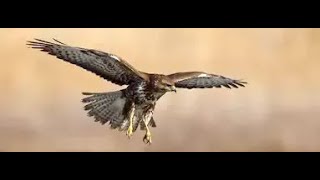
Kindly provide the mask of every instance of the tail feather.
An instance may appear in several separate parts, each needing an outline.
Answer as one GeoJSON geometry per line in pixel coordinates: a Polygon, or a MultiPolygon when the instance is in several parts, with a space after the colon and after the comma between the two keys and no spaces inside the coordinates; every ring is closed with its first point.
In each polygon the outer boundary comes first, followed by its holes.
{"type": "Polygon", "coordinates": [[[108,122],[113,126],[111,127],[117,126],[122,123],[125,119],[126,117],[124,112],[126,100],[123,96],[123,92],[121,91],[114,91],[116,92],[98,93],[93,93],[83,92],[82,94],[87,96],[89,96],[82,99],[83,104],[84,103],[89,103],[83,107],[88,112],[88,116],[92,117],[93,116],[94,117],[96,122],[101,122],[99,123],[104,124],[108,122]]]}

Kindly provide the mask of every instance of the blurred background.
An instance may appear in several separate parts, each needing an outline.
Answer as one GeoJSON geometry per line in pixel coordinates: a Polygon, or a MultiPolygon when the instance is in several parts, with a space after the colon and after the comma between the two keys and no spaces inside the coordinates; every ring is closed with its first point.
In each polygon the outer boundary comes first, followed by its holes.
{"type": "Polygon", "coordinates": [[[0,71],[0,151],[119,151],[123,152],[128,151],[320,151],[320,85],[319,81],[320,71],[320,29],[269,29],[0,29],[0,71]],[[136,68],[143,71],[167,74],[180,71],[203,71],[218,74],[237,79],[243,79],[249,82],[246,88],[234,89],[200,89],[190,90],[180,89],[177,94],[169,93],[162,97],[157,104],[154,116],[158,127],[151,129],[153,136],[153,143],[150,147],[141,142],[145,131],[137,131],[130,141],[125,134],[93,121],[83,109],[82,96],[81,92],[104,92],[125,88],[110,83],[78,67],[64,62],[37,50],[27,48],[26,41],[34,38],[49,40],[55,38],[69,45],[101,50],[115,54],[125,59],[136,68]]]}

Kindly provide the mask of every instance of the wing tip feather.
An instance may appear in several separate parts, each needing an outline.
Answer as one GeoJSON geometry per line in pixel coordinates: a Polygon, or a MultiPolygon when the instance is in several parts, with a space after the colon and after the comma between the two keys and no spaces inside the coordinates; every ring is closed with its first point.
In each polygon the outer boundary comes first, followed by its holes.
{"type": "Polygon", "coordinates": [[[238,84],[236,85],[243,87],[247,87],[245,86],[249,83],[243,80],[237,80],[232,83],[238,84]]]}
{"type": "Polygon", "coordinates": [[[56,42],[60,44],[58,44],[51,42],[43,40],[38,38],[34,38],[33,40],[27,40],[27,44],[26,45],[32,48],[34,47],[37,48],[42,48],[46,46],[62,45],[65,45],[66,47],[66,44],[54,38],[51,38],[56,42]]]}

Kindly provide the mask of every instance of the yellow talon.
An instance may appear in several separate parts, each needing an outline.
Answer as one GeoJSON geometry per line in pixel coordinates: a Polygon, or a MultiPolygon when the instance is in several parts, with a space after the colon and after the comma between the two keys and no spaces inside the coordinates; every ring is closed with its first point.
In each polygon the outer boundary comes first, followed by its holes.
{"type": "Polygon", "coordinates": [[[143,142],[150,145],[151,144],[152,144],[151,132],[150,131],[148,127],[148,126],[145,121],[144,121],[146,129],[146,133],[143,139],[143,142]]]}
{"type": "Polygon", "coordinates": [[[131,126],[130,124],[126,134],[130,140],[131,135],[132,137],[133,131],[132,124],[131,126]]]}
{"type": "Polygon", "coordinates": [[[135,107],[133,103],[133,105],[129,115],[129,127],[128,127],[126,135],[127,135],[130,140],[131,135],[132,137],[133,131],[133,120],[135,111],[135,107]]]}
{"type": "Polygon", "coordinates": [[[144,143],[149,144],[149,145],[152,144],[152,140],[150,131],[147,131],[143,139],[144,143]]]}

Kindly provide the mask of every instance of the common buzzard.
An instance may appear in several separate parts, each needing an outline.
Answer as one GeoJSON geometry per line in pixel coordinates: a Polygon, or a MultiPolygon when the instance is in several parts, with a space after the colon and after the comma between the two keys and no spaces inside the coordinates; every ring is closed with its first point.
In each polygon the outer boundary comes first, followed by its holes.
{"type": "Polygon", "coordinates": [[[160,74],[153,74],[140,71],[134,68],[119,56],[97,50],[71,46],[65,44],[57,40],[53,39],[56,43],[44,41],[36,38],[34,41],[28,41],[27,45],[45,52],[67,62],[71,63],[98,75],[106,80],[118,85],[127,85],[127,88],[118,91],[97,93],[83,92],[84,97],[82,102],[87,104],[83,107],[88,112],[88,116],[93,116],[96,122],[103,124],[108,123],[112,129],[117,129],[120,131],[126,131],[126,135],[130,138],[140,125],[140,129],[146,131],[143,141],[148,144],[152,143],[151,136],[150,127],[157,127],[153,115],[157,101],[167,92],[176,92],[176,88],[184,88],[188,89],[197,88],[219,88],[223,87],[230,88],[238,88],[238,86],[244,87],[245,82],[228,78],[220,75],[211,74],[203,72],[181,72],[168,75],[160,74]]]}

